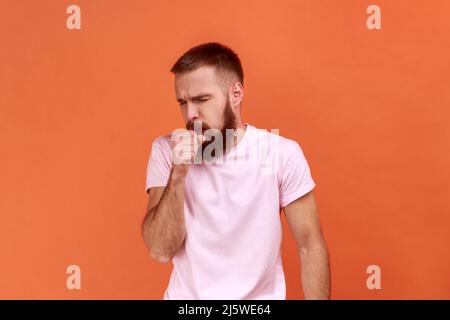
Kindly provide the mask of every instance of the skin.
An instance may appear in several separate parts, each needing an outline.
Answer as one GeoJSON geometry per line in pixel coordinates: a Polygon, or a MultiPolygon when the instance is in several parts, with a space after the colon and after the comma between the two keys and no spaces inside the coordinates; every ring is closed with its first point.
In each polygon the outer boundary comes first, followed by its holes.
{"type": "Polygon", "coordinates": [[[323,235],[320,223],[314,191],[313,190],[292,202],[283,209],[285,213],[289,227],[294,237],[301,262],[301,276],[304,295],[306,300],[329,299],[331,289],[329,259],[327,246],[323,235]]]}
{"type": "MultiPolygon", "coordinates": [[[[173,164],[166,187],[154,187],[149,189],[146,215],[142,224],[143,237],[153,259],[163,263],[168,263],[183,244],[186,234],[184,215],[184,187],[185,179],[196,151],[205,138],[189,130],[192,147],[188,153],[184,155],[186,163],[173,164]]],[[[235,77],[229,74],[220,74],[212,67],[204,66],[192,71],[175,75],[175,94],[180,106],[180,112],[187,126],[191,121],[200,120],[207,124],[208,128],[222,129],[225,123],[224,112],[228,100],[235,118],[235,127],[245,131],[246,127],[241,120],[240,107],[244,94],[243,86],[235,77]]],[[[284,208],[289,227],[295,238],[302,266],[302,282],[304,293],[306,299],[328,299],[330,295],[330,277],[327,247],[321,230],[314,193],[310,192],[294,201],[284,208]]],[[[234,144],[239,143],[242,135],[234,138],[234,144]]]]}
{"type": "Polygon", "coordinates": [[[225,75],[218,74],[213,67],[205,66],[190,72],[175,76],[175,89],[177,101],[179,102],[181,114],[185,123],[198,119],[204,122],[211,128],[221,129],[224,124],[224,118],[223,116],[225,108],[227,96],[230,101],[233,112],[236,118],[237,127],[243,129],[245,128],[242,122],[240,112],[240,106],[244,92],[242,84],[233,77],[229,76],[230,79],[224,79],[225,75]]]}

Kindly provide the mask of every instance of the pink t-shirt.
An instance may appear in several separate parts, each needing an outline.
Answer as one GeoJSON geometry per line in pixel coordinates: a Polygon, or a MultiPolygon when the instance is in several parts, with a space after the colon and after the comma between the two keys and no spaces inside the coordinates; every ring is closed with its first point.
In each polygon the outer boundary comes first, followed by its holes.
{"type": "MultiPolygon", "coordinates": [[[[281,255],[282,227],[280,217],[280,209],[315,188],[308,163],[298,142],[248,124],[247,128],[241,141],[224,156],[214,163],[192,164],[185,180],[185,196],[184,211],[186,230],[186,240],[172,259],[173,267],[168,286],[164,294],[163,300],[172,299],[286,299],[285,280],[281,255]]],[[[171,137],[169,133],[154,140],[147,168],[146,192],[151,187],[167,185],[171,167],[171,137]]]]}

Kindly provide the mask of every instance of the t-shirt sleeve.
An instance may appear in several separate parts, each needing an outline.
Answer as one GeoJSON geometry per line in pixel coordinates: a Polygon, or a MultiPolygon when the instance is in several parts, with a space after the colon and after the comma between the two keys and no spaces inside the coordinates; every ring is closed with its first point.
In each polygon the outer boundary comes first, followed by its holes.
{"type": "Polygon", "coordinates": [[[309,165],[300,146],[297,142],[293,141],[289,148],[289,152],[287,152],[287,157],[283,161],[280,172],[280,207],[284,207],[313,189],[316,184],[312,178],[309,165]]]}
{"type": "Polygon", "coordinates": [[[166,186],[169,178],[171,168],[170,147],[170,141],[168,145],[163,136],[153,141],[150,156],[148,161],[147,168],[146,183],[145,192],[148,193],[148,189],[152,187],[162,186],[166,186]]]}

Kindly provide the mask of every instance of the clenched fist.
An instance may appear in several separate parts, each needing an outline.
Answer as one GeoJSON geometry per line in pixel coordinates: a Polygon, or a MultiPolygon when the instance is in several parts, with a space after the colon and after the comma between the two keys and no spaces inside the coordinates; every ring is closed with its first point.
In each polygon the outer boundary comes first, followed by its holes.
{"type": "Polygon", "coordinates": [[[172,156],[172,162],[174,166],[174,170],[183,171],[186,173],[190,165],[194,163],[197,153],[200,147],[205,140],[205,136],[197,134],[194,130],[178,129],[173,131],[171,136],[172,156]]]}

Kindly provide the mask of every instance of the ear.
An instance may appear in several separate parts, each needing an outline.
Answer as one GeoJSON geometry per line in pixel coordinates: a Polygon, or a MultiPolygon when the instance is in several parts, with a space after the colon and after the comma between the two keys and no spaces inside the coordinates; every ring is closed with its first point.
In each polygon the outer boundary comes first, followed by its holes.
{"type": "Polygon", "coordinates": [[[233,107],[239,105],[241,102],[243,98],[244,94],[244,90],[242,84],[239,82],[235,82],[232,87],[231,90],[231,100],[230,100],[233,107]]]}

